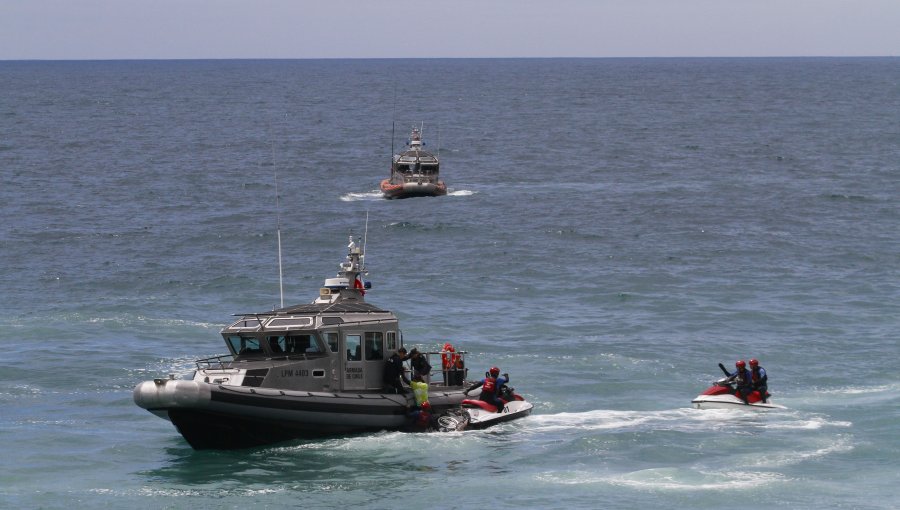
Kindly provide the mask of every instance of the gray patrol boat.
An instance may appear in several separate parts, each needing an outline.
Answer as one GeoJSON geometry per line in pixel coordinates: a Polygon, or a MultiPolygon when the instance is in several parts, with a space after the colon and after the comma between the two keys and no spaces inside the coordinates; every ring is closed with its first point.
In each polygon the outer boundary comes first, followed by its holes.
{"type": "MultiPolygon", "coordinates": [[[[245,314],[221,331],[230,354],[196,361],[197,367],[192,379],[160,378],[138,384],[132,392],[135,404],[171,422],[194,449],[230,449],[257,446],[286,440],[371,431],[403,429],[409,422],[407,406],[413,404],[412,393],[406,395],[388,392],[383,381],[386,360],[403,345],[398,318],[391,312],[367,303],[364,298],[369,283],[362,284],[364,254],[351,236],[347,258],[336,278],[328,278],[313,303],[287,307],[268,312],[245,314]]],[[[463,373],[429,382],[429,401],[435,413],[456,407],[465,399],[463,373]],[[460,383],[449,386],[445,381],[460,383]]]]}
{"type": "Polygon", "coordinates": [[[447,185],[439,178],[439,170],[440,164],[437,155],[425,150],[421,135],[422,127],[413,127],[408,143],[408,149],[393,156],[390,177],[381,181],[380,188],[385,198],[391,199],[430,196],[441,196],[447,194],[447,185]]]}

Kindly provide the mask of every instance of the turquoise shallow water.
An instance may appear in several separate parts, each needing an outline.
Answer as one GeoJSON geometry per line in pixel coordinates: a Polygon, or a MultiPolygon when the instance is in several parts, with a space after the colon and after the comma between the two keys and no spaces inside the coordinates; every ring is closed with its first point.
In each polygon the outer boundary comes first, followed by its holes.
{"type": "Polygon", "coordinates": [[[0,506],[34,508],[93,507],[134,508],[343,507],[388,508],[412,503],[440,507],[638,508],[719,508],[737,501],[781,508],[894,508],[898,495],[898,329],[900,313],[900,125],[900,62],[896,59],[581,59],[563,60],[0,62],[0,268],[0,443],[0,506]],[[532,417],[485,431],[443,435],[379,434],[294,442],[239,452],[194,452],[169,424],[134,406],[130,396],[135,383],[170,373],[190,375],[195,359],[226,352],[217,331],[236,313],[268,309],[278,303],[274,173],[278,172],[287,302],[308,302],[342,259],[348,231],[362,232],[368,212],[369,301],[399,314],[406,344],[430,347],[450,340],[470,352],[470,366],[499,364],[536,408],[532,417]],[[375,190],[389,163],[392,119],[400,132],[423,120],[428,147],[440,151],[449,197],[383,201],[375,190]],[[789,410],[765,414],[690,410],[690,400],[718,376],[717,363],[754,356],[769,370],[774,398],[789,410]]]}

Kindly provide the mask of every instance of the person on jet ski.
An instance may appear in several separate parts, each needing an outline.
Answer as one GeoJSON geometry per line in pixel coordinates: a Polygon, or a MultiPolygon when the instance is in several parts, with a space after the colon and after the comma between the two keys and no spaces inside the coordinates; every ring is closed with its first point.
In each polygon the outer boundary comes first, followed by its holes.
{"type": "Polygon", "coordinates": [[[736,395],[743,400],[745,404],[749,404],[748,397],[753,390],[752,385],[752,376],[750,371],[746,369],[746,364],[744,360],[738,360],[735,365],[736,369],[733,373],[729,373],[728,381],[735,383],[736,389],[736,395]]]}
{"type": "Polygon", "coordinates": [[[762,403],[766,403],[767,397],[767,374],[764,368],[760,366],[757,359],[750,359],[749,362],[751,374],[751,389],[759,392],[762,403]]]}
{"type": "Polygon", "coordinates": [[[494,365],[486,374],[485,378],[466,389],[463,394],[467,395],[471,391],[479,387],[483,388],[482,389],[479,399],[487,403],[496,407],[496,412],[503,412],[504,404],[500,397],[503,386],[507,384],[509,380],[508,374],[504,374],[500,377],[500,369],[494,365]]]}

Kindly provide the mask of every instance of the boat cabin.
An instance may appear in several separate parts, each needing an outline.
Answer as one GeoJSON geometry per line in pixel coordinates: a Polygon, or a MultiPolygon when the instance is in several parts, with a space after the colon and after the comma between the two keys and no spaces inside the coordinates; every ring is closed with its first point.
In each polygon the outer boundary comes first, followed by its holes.
{"type": "Polygon", "coordinates": [[[398,318],[394,314],[366,302],[364,297],[371,284],[360,280],[362,252],[351,237],[347,261],[341,265],[343,270],[336,278],[328,278],[313,302],[262,313],[242,314],[239,319],[223,329],[221,333],[229,350],[229,355],[199,360],[194,380],[228,386],[243,386],[314,392],[382,393],[384,389],[383,377],[386,361],[402,344],[398,318]]]}
{"type": "Polygon", "coordinates": [[[394,171],[405,176],[420,175],[435,177],[439,174],[439,162],[435,156],[428,152],[413,150],[409,150],[399,154],[394,163],[394,171]]]}
{"type": "MultiPolygon", "coordinates": [[[[345,303],[335,305],[318,303],[297,306],[266,314],[246,315],[222,330],[223,337],[233,359],[227,366],[232,369],[246,369],[246,374],[239,385],[310,391],[382,391],[385,360],[400,347],[398,320],[394,314],[363,302],[345,303]]],[[[215,368],[215,361],[208,367],[215,368]]]]}

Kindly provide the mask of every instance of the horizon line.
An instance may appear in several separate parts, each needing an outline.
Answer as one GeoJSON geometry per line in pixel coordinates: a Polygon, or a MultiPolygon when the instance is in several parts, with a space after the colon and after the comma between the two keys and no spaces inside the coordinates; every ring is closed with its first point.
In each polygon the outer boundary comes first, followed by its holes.
{"type": "Polygon", "coordinates": [[[133,57],[97,58],[0,58],[0,62],[65,62],[140,61],[258,61],[262,60],[279,61],[318,60],[585,60],[666,59],[672,60],[677,59],[873,59],[898,58],[898,55],[748,55],[738,56],[733,56],[523,56],[457,57],[133,57]]]}

